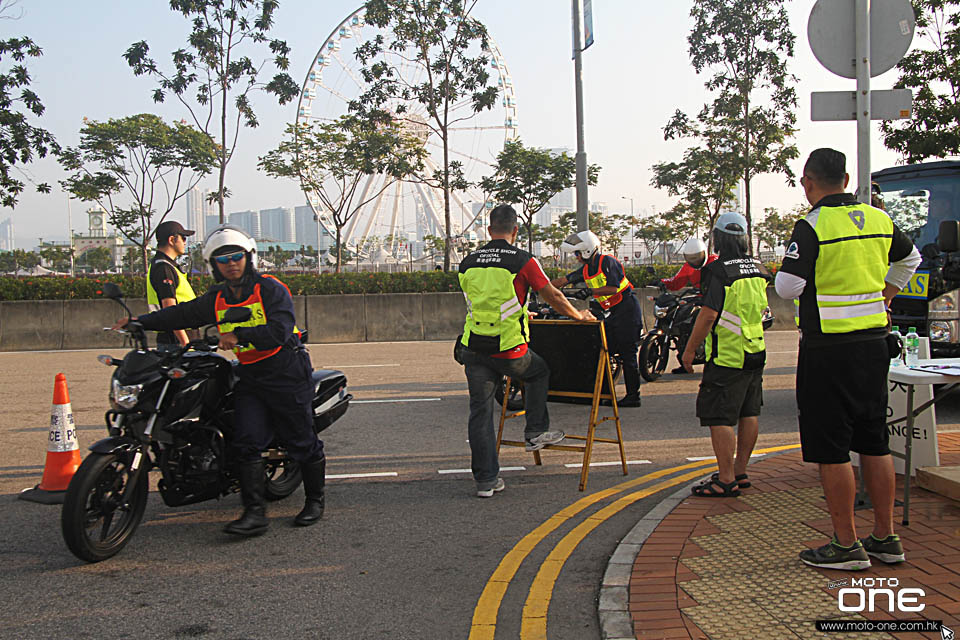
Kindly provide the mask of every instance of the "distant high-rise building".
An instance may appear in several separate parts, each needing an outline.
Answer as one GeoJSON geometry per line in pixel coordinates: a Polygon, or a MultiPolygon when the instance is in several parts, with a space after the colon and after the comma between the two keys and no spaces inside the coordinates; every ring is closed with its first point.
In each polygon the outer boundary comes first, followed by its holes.
{"type": "Polygon", "coordinates": [[[319,225],[313,216],[313,209],[308,205],[302,205],[294,208],[293,213],[296,238],[296,242],[304,247],[309,246],[322,251],[326,250],[334,244],[333,238],[328,230],[319,225]],[[318,241],[318,226],[320,234],[318,241]]]}
{"type": "Polygon", "coordinates": [[[202,241],[206,235],[206,228],[204,210],[204,194],[195,186],[185,194],[186,212],[186,228],[195,231],[195,235],[190,238],[191,242],[202,241]]]}
{"type": "Polygon", "coordinates": [[[296,242],[296,226],[293,210],[283,207],[264,209],[259,212],[260,221],[261,239],[282,242],[296,242]]]}
{"type": "Polygon", "coordinates": [[[213,214],[204,216],[205,228],[207,234],[214,229],[219,226],[219,214],[213,214]]]}
{"type": "MultiPolygon", "coordinates": [[[[546,227],[558,222],[561,215],[576,211],[576,191],[574,187],[570,187],[554,195],[543,208],[534,215],[534,223],[546,227]]],[[[565,154],[573,158],[574,154],[570,148],[554,148],[548,150],[551,154],[556,155],[565,154]]]]}
{"type": "Polygon", "coordinates": [[[15,249],[14,234],[14,227],[12,218],[9,217],[0,223],[0,250],[11,251],[15,249]]]}
{"type": "Polygon", "coordinates": [[[248,211],[230,213],[228,217],[228,222],[233,225],[237,226],[244,230],[256,240],[262,239],[259,211],[248,211]]]}

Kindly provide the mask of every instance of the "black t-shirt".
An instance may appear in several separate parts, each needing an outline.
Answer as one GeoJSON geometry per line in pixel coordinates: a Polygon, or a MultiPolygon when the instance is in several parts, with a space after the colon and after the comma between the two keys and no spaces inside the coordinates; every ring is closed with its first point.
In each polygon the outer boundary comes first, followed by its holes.
{"type": "Polygon", "coordinates": [[[171,298],[176,299],[176,291],[179,281],[180,268],[171,259],[159,250],[152,259],[152,266],[150,270],[150,283],[154,290],[157,294],[158,300],[162,301],[165,298],[171,298]]]}
{"type": "MultiPolygon", "coordinates": [[[[819,240],[813,228],[804,218],[795,224],[781,268],[782,271],[804,279],[806,283],[804,290],[799,299],[800,305],[800,323],[805,341],[838,343],[880,337],[886,334],[886,328],[876,328],[839,334],[823,334],[820,330],[819,314],[816,295],[815,267],[819,252],[819,240]]],[[[890,263],[902,260],[911,254],[914,248],[913,241],[894,224],[893,236],[888,254],[888,259],[890,263]]],[[[852,194],[843,193],[826,196],[815,205],[812,210],[823,207],[855,206],[861,204],[852,194]]]]}

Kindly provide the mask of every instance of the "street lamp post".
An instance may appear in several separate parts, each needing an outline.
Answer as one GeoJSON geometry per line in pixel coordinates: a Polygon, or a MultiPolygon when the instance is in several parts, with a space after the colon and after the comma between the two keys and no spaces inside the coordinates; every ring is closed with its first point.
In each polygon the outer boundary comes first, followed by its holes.
{"type": "Polygon", "coordinates": [[[634,202],[633,197],[621,196],[622,199],[626,199],[630,201],[630,214],[631,228],[630,251],[631,257],[635,259],[635,235],[634,225],[635,221],[634,214],[634,202]]]}

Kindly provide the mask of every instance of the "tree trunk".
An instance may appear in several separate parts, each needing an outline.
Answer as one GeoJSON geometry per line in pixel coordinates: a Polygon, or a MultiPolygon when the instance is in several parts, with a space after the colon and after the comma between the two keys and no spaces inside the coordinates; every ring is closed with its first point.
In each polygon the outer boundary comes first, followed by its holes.
{"type": "Polygon", "coordinates": [[[445,273],[450,270],[451,261],[450,258],[452,241],[451,234],[450,191],[449,180],[449,143],[448,139],[449,135],[448,131],[445,127],[443,130],[443,157],[444,165],[443,180],[444,202],[445,224],[444,263],[443,269],[445,273]]]}
{"type": "MultiPolygon", "coordinates": [[[[336,234],[337,252],[335,271],[335,273],[339,274],[341,270],[342,252],[342,227],[338,225],[336,234]]],[[[319,256],[318,259],[319,262],[319,256]]]]}
{"type": "Polygon", "coordinates": [[[146,275],[148,272],[149,263],[147,246],[145,242],[143,245],[137,245],[141,251],[142,263],[143,273],[146,275]]]}

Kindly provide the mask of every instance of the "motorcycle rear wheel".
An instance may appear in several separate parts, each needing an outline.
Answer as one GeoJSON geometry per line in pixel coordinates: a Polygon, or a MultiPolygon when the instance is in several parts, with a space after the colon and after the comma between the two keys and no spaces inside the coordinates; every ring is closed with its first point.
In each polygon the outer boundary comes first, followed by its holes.
{"type": "Polygon", "coordinates": [[[128,542],[140,523],[148,499],[149,479],[143,467],[136,471],[131,471],[128,460],[117,454],[90,453],[82,463],[69,484],[61,514],[62,534],[69,549],[76,557],[91,563],[102,561],[116,555],[128,542]],[[135,473],[140,474],[127,505],[121,504],[123,493],[135,473]]]}
{"type": "Polygon", "coordinates": [[[657,334],[649,334],[643,338],[638,357],[638,365],[641,376],[648,382],[657,380],[665,370],[669,354],[669,347],[665,336],[657,334]]]}
{"type": "Polygon", "coordinates": [[[266,470],[265,497],[271,501],[277,501],[285,498],[295,491],[302,481],[302,475],[298,463],[292,460],[286,460],[275,463],[268,463],[266,470]]]}

